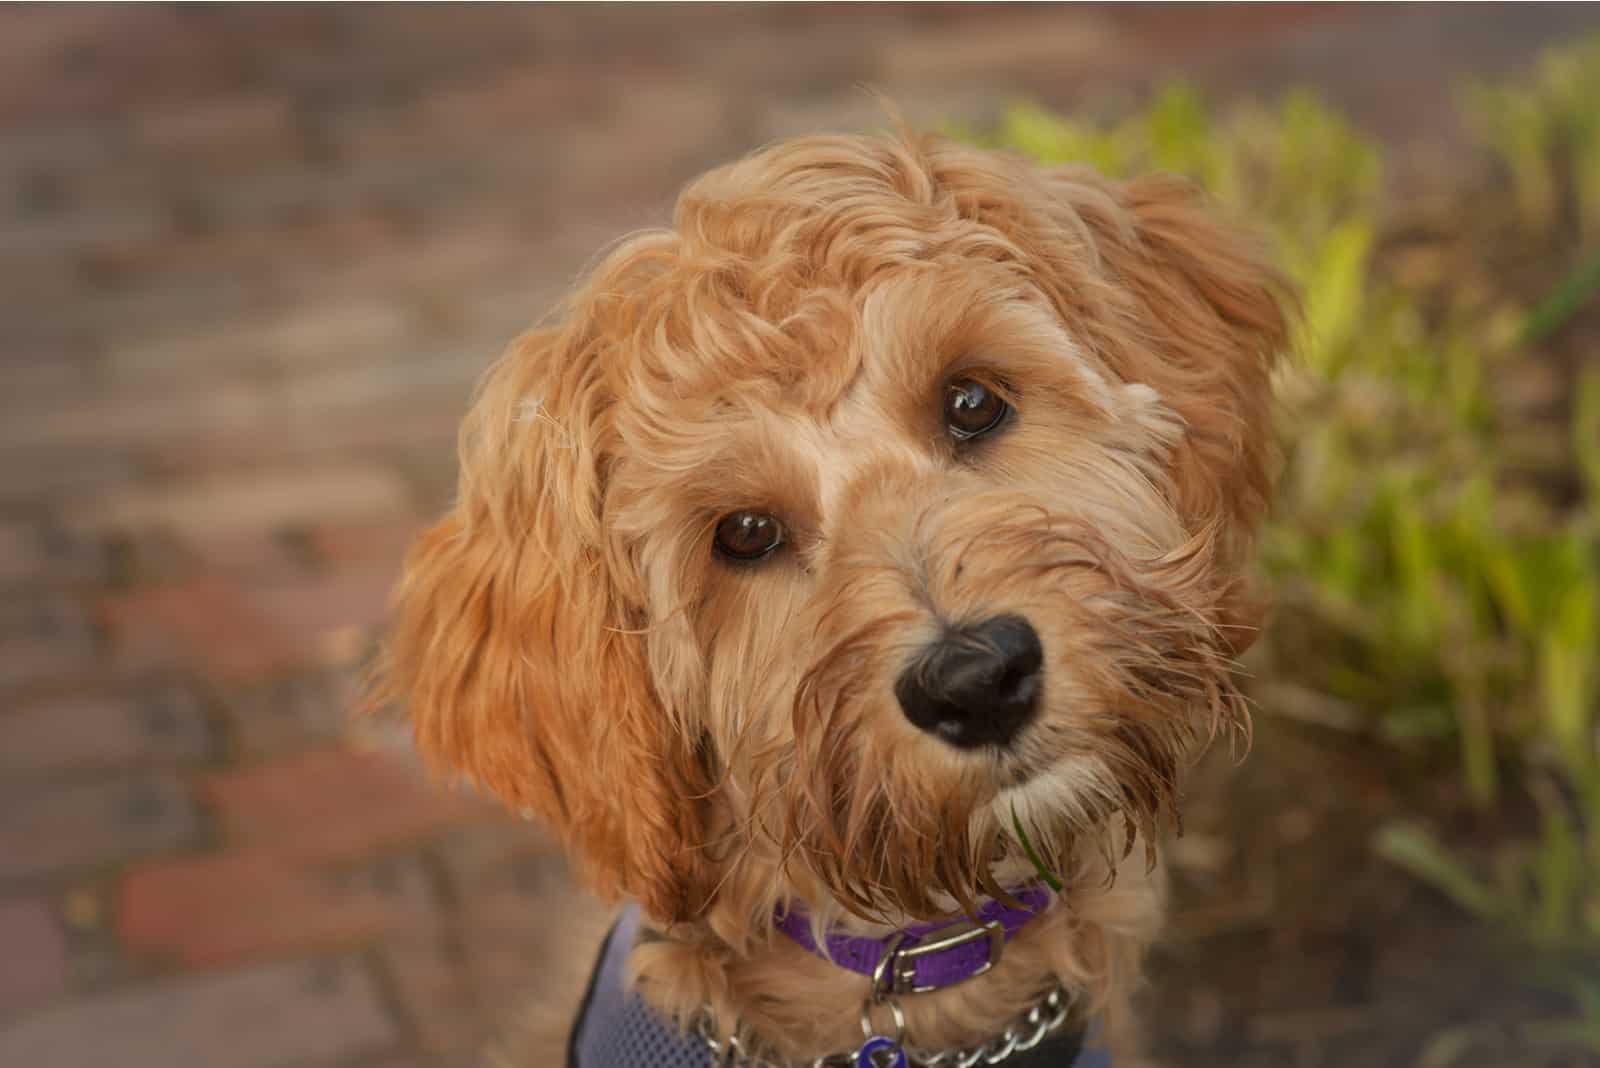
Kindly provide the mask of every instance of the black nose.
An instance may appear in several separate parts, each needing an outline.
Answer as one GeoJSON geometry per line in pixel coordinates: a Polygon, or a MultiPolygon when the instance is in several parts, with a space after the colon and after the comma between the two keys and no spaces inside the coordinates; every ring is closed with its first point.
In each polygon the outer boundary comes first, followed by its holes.
{"type": "Polygon", "coordinates": [[[1041,688],[1042,647],[1036,632],[1024,618],[1006,614],[950,633],[924,651],[899,677],[894,690],[905,715],[915,725],[960,748],[1007,745],[1034,716],[1041,688]]]}

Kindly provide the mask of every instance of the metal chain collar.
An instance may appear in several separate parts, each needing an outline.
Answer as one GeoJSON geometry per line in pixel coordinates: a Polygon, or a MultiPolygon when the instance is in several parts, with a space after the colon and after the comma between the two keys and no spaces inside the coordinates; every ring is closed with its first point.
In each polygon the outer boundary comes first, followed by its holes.
{"type": "MultiPolygon", "coordinates": [[[[980,1065],[998,1065],[1015,1055],[1032,1049],[1065,1023],[1071,1014],[1069,1002],[1064,990],[1058,985],[998,1036],[977,1046],[926,1053],[907,1045],[906,1053],[911,1063],[922,1068],[975,1068],[980,1065]]],[[[802,1064],[776,1060],[747,1050],[735,1036],[725,1044],[714,1035],[708,1017],[700,1016],[694,1029],[711,1051],[719,1068],[856,1068],[856,1055],[852,1053],[827,1055],[802,1064]]]]}

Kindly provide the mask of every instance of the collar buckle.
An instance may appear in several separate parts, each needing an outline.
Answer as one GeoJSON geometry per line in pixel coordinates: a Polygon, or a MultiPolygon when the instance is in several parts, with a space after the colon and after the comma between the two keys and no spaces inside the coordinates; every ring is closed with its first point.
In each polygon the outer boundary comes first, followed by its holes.
{"type": "Polygon", "coordinates": [[[1005,929],[997,919],[983,924],[962,921],[936,930],[913,945],[902,947],[898,936],[888,945],[873,974],[873,991],[878,997],[929,992],[958,984],[987,973],[1001,960],[1005,944],[1005,929]],[[972,970],[952,969],[952,977],[942,982],[918,983],[916,966],[919,960],[984,941],[988,944],[987,958],[972,970]]]}

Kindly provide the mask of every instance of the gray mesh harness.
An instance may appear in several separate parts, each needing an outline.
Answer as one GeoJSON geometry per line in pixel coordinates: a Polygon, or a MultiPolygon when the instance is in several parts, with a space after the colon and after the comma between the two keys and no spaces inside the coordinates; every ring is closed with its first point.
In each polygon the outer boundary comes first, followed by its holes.
{"type": "MultiPolygon", "coordinates": [[[[624,963],[636,940],[640,922],[638,907],[631,907],[622,915],[602,946],[568,1049],[568,1068],[720,1068],[707,1045],[696,1036],[684,1033],[649,1008],[637,994],[624,990],[624,963]]],[[[1063,1033],[1006,1060],[1006,1068],[1111,1068],[1110,1056],[1101,1048],[1088,1045],[1083,1031],[1067,1025],[1063,1033]]]]}

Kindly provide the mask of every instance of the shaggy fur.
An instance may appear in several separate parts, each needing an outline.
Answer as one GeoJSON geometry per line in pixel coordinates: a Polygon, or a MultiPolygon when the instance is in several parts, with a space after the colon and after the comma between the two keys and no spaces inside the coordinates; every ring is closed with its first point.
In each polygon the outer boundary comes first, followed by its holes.
{"type": "Polygon", "coordinates": [[[1179,768],[1201,740],[1248,725],[1229,671],[1258,618],[1243,572],[1269,490],[1269,375],[1286,342],[1285,287],[1248,238],[1217,222],[1187,184],[1166,176],[1115,183],[1081,168],[1047,169],[931,137],[811,137],[778,145],[701,177],[681,194],[672,229],[629,238],[599,264],[551,324],[522,337],[484,380],[462,431],[459,500],[411,551],[384,668],[387,693],[406,701],[421,752],[554,827],[597,892],[636,898],[662,937],[636,950],[632,964],[647,999],[682,1020],[709,1007],[718,1027],[795,1059],[851,1047],[867,982],[771,934],[773,907],[800,901],[824,922],[870,931],[953,914],[1034,876],[1011,830],[1012,805],[1066,888],[1060,902],[1016,939],[993,974],[942,992],[901,998],[917,1046],[981,1042],[1030,1005],[1053,975],[1107,1016],[1126,1041],[1125,1003],[1160,910],[1153,846],[1177,799],[1179,768]],[[1007,749],[958,750],[912,726],[895,702],[895,676],[944,626],[1007,613],[1030,620],[1046,651],[1041,716],[1007,749]],[[964,446],[944,432],[941,397],[952,378],[972,378],[1003,394],[1016,412],[1001,432],[964,446]],[[717,520],[742,508],[769,512],[783,521],[788,543],[759,565],[731,564],[711,551],[717,520]]]}

